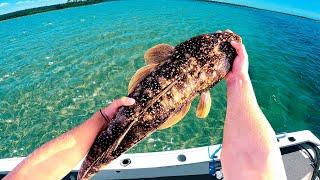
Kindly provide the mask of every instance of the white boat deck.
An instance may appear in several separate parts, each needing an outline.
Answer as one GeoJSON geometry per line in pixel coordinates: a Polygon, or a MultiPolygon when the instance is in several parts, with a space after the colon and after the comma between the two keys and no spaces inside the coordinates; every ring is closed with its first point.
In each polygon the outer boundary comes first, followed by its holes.
{"type": "MultiPolygon", "coordinates": [[[[201,175],[208,174],[208,164],[211,160],[208,153],[212,154],[215,150],[219,149],[220,145],[213,145],[211,146],[171,151],[155,152],[146,153],[124,154],[122,155],[100,171],[93,179],[135,179],[144,178],[165,177],[180,176],[201,175]]],[[[320,140],[308,130],[290,133],[284,133],[277,135],[279,146],[281,148],[292,146],[309,142],[314,144],[320,147],[320,140]]],[[[0,174],[5,174],[12,170],[12,169],[24,159],[24,157],[17,158],[0,159],[0,174]]],[[[74,168],[73,172],[78,172],[81,162],[74,168]]],[[[218,160],[220,158],[220,150],[216,155],[218,160]]]]}

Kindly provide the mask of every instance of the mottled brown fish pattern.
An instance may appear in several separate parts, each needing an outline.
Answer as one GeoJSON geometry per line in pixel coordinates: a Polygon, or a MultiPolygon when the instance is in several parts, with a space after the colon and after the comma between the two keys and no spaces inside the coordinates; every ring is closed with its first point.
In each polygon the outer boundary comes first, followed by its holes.
{"type": "Polygon", "coordinates": [[[121,107],[116,115],[109,124],[97,137],[85,159],[78,174],[78,179],[86,179],[98,172],[100,168],[118,157],[146,137],[158,129],[163,123],[189,103],[199,94],[208,90],[225,77],[230,70],[235,57],[237,56],[235,49],[231,46],[230,41],[236,41],[241,42],[241,38],[233,32],[222,32],[200,35],[192,38],[176,46],[171,56],[166,60],[162,62],[152,71],[141,80],[132,92],[127,96],[136,99],[135,105],[127,107],[121,107]]]}

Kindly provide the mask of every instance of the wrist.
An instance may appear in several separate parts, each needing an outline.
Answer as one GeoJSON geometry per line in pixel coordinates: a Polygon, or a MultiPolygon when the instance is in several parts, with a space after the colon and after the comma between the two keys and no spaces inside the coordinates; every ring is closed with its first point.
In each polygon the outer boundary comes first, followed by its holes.
{"type": "Polygon", "coordinates": [[[108,124],[104,118],[99,111],[97,112],[90,118],[91,122],[92,120],[100,130],[100,131],[104,129],[107,125],[108,124]]]}
{"type": "Polygon", "coordinates": [[[227,76],[229,77],[225,80],[227,80],[227,85],[228,87],[233,86],[240,83],[241,84],[246,83],[250,83],[250,81],[251,83],[250,78],[248,73],[245,73],[237,75],[231,74],[231,76],[227,76]]]}

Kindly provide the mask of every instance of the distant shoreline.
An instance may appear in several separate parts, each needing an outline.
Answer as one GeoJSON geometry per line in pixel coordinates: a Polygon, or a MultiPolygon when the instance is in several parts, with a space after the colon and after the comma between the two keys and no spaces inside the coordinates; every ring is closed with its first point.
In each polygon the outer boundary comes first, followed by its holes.
{"type": "MultiPolygon", "coordinates": [[[[21,10],[5,14],[0,15],[0,21],[2,21],[20,17],[25,16],[41,13],[51,11],[58,10],[75,7],[84,6],[89,5],[96,4],[108,1],[116,1],[114,0],[87,0],[85,1],[73,2],[69,2],[62,4],[58,4],[33,8],[21,10]]],[[[318,22],[320,21],[320,19],[316,19],[309,17],[293,14],[288,13],[284,12],[271,10],[255,7],[244,5],[237,4],[212,0],[198,0],[206,2],[210,3],[214,3],[223,4],[234,6],[250,8],[254,9],[261,10],[283,14],[297,17],[312,20],[318,22]]]]}
{"type": "Polygon", "coordinates": [[[201,0],[199,1],[204,1],[210,3],[224,4],[229,5],[241,7],[252,8],[252,9],[263,10],[267,11],[272,12],[288,15],[297,17],[306,19],[311,20],[318,22],[320,21],[320,19],[316,19],[309,17],[293,14],[288,13],[279,11],[277,11],[266,9],[255,7],[244,5],[231,3],[227,2],[223,2],[212,0],[201,0]]]}
{"type": "Polygon", "coordinates": [[[0,16],[0,21],[2,21],[6,20],[20,17],[25,16],[41,13],[51,11],[63,9],[68,8],[83,6],[87,5],[96,4],[108,1],[112,1],[110,0],[86,0],[88,1],[71,2],[67,2],[63,4],[58,4],[46,6],[39,7],[21,10],[5,14],[1,15],[0,16]]]}

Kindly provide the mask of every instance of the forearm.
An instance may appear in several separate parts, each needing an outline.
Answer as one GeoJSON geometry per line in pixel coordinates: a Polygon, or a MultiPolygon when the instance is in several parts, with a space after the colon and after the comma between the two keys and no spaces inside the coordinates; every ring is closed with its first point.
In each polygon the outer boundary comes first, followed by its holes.
{"type": "Polygon", "coordinates": [[[5,179],[61,179],[71,171],[88,152],[99,132],[107,126],[109,120],[111,120],[117,112],[119,107],[124,106],[129,106],[134,104],[136,100],[126,97],[114,101],[105,108],[100,110],[100,112],[96,112],[91,118],[73,129],[72,130],[45,144],[36,150],[30,155],[5,177],[5,179]]]}
{"type": "Polygon", "coordinates": [[[262,112],[257,102],[251,82],[249,77],[246,73],[246,75],[236,77],[227,81],[227,85],[228,89],[227,94],[227,110],[226,119],[225,130],[231,130],[231,133],[225,133],[227,140],[230,140],[238,142],[236,137],[243,136],[257,140],[257,143],[269,146],[272,141],[273,143],[275,139],[275,134],[272,128],[262,112]]]}
{"type": "Polygon", "coordinates": [[[222,164],[225,170],[230,171],[231,172],[225,172],[226,176],[226,179],[233,179],[236,177],[259,179],[273,179],[277,177],[277,179],[285,179],[284,169],[279,149],[276,140],[275,134],[271,126],[260,109],[257,102],[248,74],[228,79],[227,84],[228,88],[227,97],[227,112],[224,130],[224,134],[222,156],[222,164]]]}
{"type": "Polygon", "coordinates": [[[97,112],[94,116],[75,128],[70,131],[63,134],[57,138],[45,144],[39,148],[31,154],[10,173],[6,178],[9,179],[27,179],[32,177],[34,179],[61,179],[76,166],[79,162],[86,154],[88,150],[91,146],[96,136],[105,125],[104,119],[102,119],[97,112]]]}

